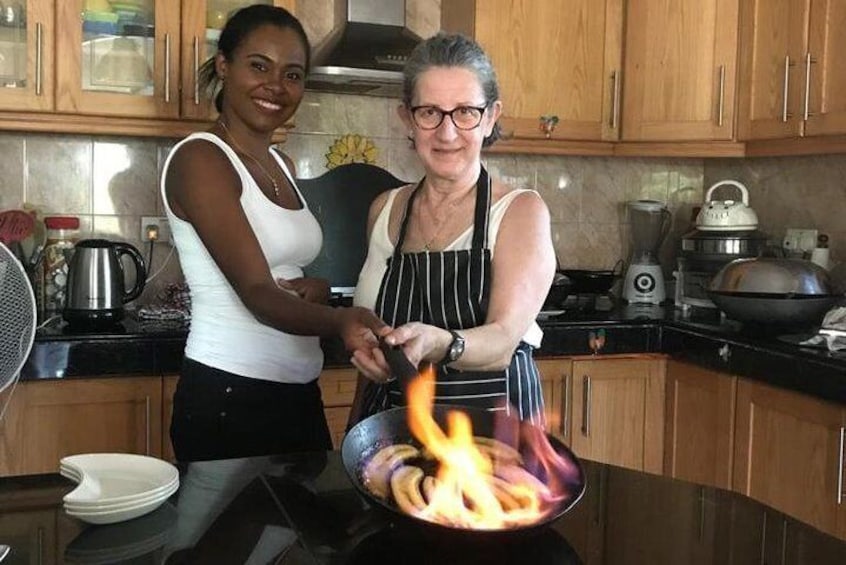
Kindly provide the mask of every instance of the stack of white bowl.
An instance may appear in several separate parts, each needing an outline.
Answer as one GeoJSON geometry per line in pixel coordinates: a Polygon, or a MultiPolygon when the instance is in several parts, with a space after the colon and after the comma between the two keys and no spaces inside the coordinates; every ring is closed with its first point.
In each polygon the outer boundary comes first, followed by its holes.
{"type": "Polygon", "coordinates": [[[66,513],[79,519],[94,524],[107,524],[124,521],[144,515],[156,509],[178,490],[179,484],[178,470],[172,464],[152,457],[132,454],[95,453],[64,457],[60,462],[60,474],[78,483],[77,487],[63,498],[66,513]]]}

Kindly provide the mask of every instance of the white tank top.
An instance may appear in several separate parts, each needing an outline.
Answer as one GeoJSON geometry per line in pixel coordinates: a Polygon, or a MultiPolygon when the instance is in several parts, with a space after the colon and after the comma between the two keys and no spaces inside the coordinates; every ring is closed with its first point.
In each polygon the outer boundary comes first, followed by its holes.
{"type": "Polygon", "coordinates": [[[274,278],[295,278],[303,276],[303,270],[319,253],[322,243],[322,234],[319,224],[307,207],[285,163],[276,152],[270,151],[295,189],[304,207],[299,210],[289,210],[276,205],[265,196],[234,151],[216,135],[195,132],[174,146],[164,165],[160,187],[162,197],[183,272],[190,290],[192,317],[185,350],[186,356],[203,364],[242,376],[286,383],[307,383],[317,378],[322,368],[323,356],[318,337],[287,334],[261,323],[246,308],[207,250],[191,223],[177,217],[169,207],[165,189],[165,181],[171,159],[185,142],[203,139],[220,147],[230,160],[242,183],[240,203],[255,234],[274,278]]]}
{"type": "MultiPolygon", "coordinates": [[[[389,192],[384,206],[374,222],[370,238],[367,256],[359,276],[354,296],[354,305],[373,309],[376,304],[379,289],[387,267],[387,261],[393,254],[394,246],[389,237],[389,223],[390,213],[396,197],[402,187],[389,192]]],[[[517,189],[509,192],[491,205],[488,232],[488,239],[492,260],[495,255],[495,245],[499,228],[507,210],[514,198],[524,192],[535,192],[527,189],[517,189]]],[[[470,249],[472,245],[473,227],[472,225],[443,250],[449,251],[470,249]]],[[[537,323],[533,321],[522,340],[536,348],[540,346],[543,334],[537,323]]]]}

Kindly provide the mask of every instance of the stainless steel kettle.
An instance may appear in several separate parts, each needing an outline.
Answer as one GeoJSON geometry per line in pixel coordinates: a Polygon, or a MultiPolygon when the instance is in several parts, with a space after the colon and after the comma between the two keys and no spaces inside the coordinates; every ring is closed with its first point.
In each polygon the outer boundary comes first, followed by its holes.
{"type": "Polygon", "coordinates": [[[68,323],[101,322],[117,322],[124,317],[124,304],[138,297],[143,290],[146,282],[146,271],[144,259],[138,249],[127,243],[110,241],[102,239],[89,239],[79,241],[76,245],[69,265],[65,307],[62,315],[68,323]],[[125,255],[130,258],[135,268],[135,284],[129,291],[125,290],[125,272],[120,258],[125,255]]]}

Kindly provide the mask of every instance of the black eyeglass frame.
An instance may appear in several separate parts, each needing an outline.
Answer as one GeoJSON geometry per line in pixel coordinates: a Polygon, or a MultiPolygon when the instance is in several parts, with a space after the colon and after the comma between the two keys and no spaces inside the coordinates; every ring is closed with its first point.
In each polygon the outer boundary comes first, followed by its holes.
{"type": "Polygon", "coordinates": [[[436,130],[442,125],[447,115],[456,128],[463,131],[472,131],[480,126],[489,105],[479,107],[477,106],[464,105],[458,106],[449,111],[444,110],[435,105],[418,105],[408,107],[411,114],[412,119],[419,128],[427,131],[436,130]],[[479,121],[474,126],[467,128],[462,127],[457,124],[452,114],[459,110],[472,109],[480,113],[479,121]],[[438,123],[433,127],[425,127],[419,124],[415,115],[416,111],[424,108],[430,108],[436,110],[440,113],[441,117],[438,123]]]}

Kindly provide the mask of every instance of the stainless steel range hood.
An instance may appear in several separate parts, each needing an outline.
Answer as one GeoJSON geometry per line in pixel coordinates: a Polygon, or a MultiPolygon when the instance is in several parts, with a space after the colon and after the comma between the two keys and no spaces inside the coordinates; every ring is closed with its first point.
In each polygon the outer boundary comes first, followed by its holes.
{"type": "Polygon", "coordinates": [[[319,45],[315,46],[312,68],[306,83],[308,89],[317,91],[395,97],[401,97],[402,68],[407,56],[421,39],[406,27],[406,8],[404,0],[336,0],[346,5],[345,18],[319,45]]]}

